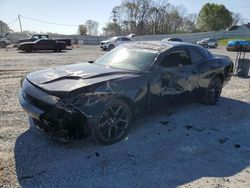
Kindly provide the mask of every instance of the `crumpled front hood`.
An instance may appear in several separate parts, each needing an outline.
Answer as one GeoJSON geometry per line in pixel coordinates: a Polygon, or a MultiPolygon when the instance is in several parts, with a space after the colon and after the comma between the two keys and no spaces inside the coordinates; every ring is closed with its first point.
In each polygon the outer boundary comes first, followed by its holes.
{"type": "Polygon", "coordinates": [[[65,92],[70,92],[77,89],[95,84],[106,81],[124,77],[127,76],[131,76],[131,72],[110,68],[103,66],[93,64],[85,63],[79,63],[81,64],[76,64],[58,67],[59,68],[53,68],[35,72],[28,74],[26,78],[33,84],[43,89],[48,91],[65,92]]]}

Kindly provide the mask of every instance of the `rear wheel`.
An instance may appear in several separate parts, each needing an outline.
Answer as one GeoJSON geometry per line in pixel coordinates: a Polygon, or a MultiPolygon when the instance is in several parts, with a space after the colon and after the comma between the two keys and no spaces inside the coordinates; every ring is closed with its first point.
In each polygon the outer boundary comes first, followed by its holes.
{"type": "Polygon", "coordinates": [[[109,145],[117,142],[125,138],[128,134],[132,118],[132,114],[130,108],[126,103],[121,100],[114,100],[109,104],[103,113],[101,118],[100,118],[98,123],[94,126],[92,132],[93,132],[93,136],[96,142],[103,145],[109,145]]]}
{"type": "Polygon", "coordinates": [[[216,77],[210,81],[210,83],[208,87],[205,92],[205,94],[202,99],[202,102],[205,104],[209,105],[213,105],[217,103],[220,97],[222,89],[223,83],[223,82],[221,78],[217,76],[218,77],[216,77]]]}
{"type": "Polygon", "coordinates": [[[56,46],[54,50],[56,52],[61,52],[61,48],[58,46],[56,46]]]}

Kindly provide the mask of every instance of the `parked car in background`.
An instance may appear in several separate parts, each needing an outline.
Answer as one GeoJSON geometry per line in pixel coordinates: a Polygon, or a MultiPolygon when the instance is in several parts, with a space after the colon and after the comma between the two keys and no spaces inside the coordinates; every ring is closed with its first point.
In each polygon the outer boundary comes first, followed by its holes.
{"type": "Polygon", "coordinates": [[[6,48],[6,46],[11,44],[11,42],[7,39],[7,35],[10,33],[4,33],[6,34],[1,34],[0,37],[0,48],[6,48]]]}
{"type": "MultiPolygon", "coordinates": [[[[20,43],[27,42],[31,42],[35,41],[39,39],[50,39],[49,36],[50,35],[44,34],[35,34],[33,35],[29,38],[19,39],[17,43],[19,44],[20,43]]],[[[67,46],[71,46],[72,44],[71,39],[66,39],[54,38],[56,39],[51,39],[53,40],[65,42],[67,46]]]]}
{"type": "Polygon", "coordinates": [[[57,52],[58,50],[58,52],[66,49],[66,44],[65,42],[49,39],[39,39],[33,42],[25,42],[18,44],[18,50],[27,51],[25,52],[30,52],[38,50],[53,50],[57,52]]]}
{"type": "Polygon", "coordinates": [[[215,39],[210,38],[206,38],[204,39],[203,39],[197,42],[197,44],[206,48],[217,48],[218,44],[217,45],[217,40],[215,39]]]}
{"type": "Polygon", "coordinates": [[[162,39],[162,41],[170,41],[183,42],[183,40],[179,38],[164,38],[166,39],[162,39]]]}
{"type": "Polygon", "coordinates": [[[227,51],[250,51],[250,41],[242,40],[235,40],[231,41],[228,41],[228,42],[226,46],[227,51]]]}
{"type": "Polygon", "coordinates": [[[121,36],[116,36],[118,37],[113,37],[108,40],[104,41],[101,41],[100,46],[101,49],[106,50],[111,50],[116,47],[122,44],[127,43],[132,41],[131,37],[121,36]]]}
{"type": "Polygon", "coordinates": [[[155,42],[133,42],[122,45],[112,50],[93,62],[74,64],[39,71],[28,74],[21,82],[21,88],[19,94],[19,100],[21,105],[31,118],[31,125],[35,125],[49,135],[53,137],[67,139],[80,138],[84,135],[88,134],[92,135],[97,143],[104,144],[112,144],[126,138],[133,121],[135,118],[165,107],[169,106],[169,102],[178,101],[185,97],[190,98],[194,96],[205,104],[212,105],[216,104],[220,97],[223,86],[230,80],[233,70],[233,63],[226,58],[220,57],[216,57],[207,50],[200,46],[187,43],[154,41],[155,42]]]}

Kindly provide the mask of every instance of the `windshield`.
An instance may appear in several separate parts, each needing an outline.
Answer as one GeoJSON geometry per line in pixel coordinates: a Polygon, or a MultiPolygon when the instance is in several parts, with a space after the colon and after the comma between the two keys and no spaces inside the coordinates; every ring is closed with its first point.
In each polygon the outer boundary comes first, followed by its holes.
{"type": "Polygon", "coordinates": [[[120,46],[111,51],[95,61],[95,64],[97,64],[101,65],[118,69],[126,70],[139,71],[145,70],[147,68],[153,63],[156,58],[158,54],[158,51],[145,49],[135,48],[133,48],[129,49],[123,46],[120,46]]]}

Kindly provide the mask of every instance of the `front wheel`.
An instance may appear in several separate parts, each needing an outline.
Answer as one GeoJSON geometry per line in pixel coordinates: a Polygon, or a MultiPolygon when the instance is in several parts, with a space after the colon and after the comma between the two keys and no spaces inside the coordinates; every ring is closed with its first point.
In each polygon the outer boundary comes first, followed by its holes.
{"type": "Polygon", "coordinates": [[[223,83],[223,82],[221,78],[217,76],[218,77],[216,77],[210,81],[210,83],[208,87],[205,92],[205,94],[202,99],[202,102],[205,104],[209,105],[213,105],[217,103],[220,97],[222,89],[223,83]]]}
{"type": "Polygon", "coordinates": [[[0,42],[0,48],[6,48],[7,45],[6,42],[0,42]]]}
{"type": "Polygon", "coordinates": [[[31,53],[32,52],[32,48],[31,47],[27,47],[26,51],[27,53],[31,53]]]}
{"type": "Polygon", "coordinates": [[[109,145],[117,142],[125,138],[128,134],[130,126],[132,119],[132,114],[130,108],[126,103],[121,100],[115,100],[111,102],[107,106],[97,124],[93,126],[92,130],[93,136],[96,142],[102,145],[109,145]]]}
{"type": "Polygon", "coordinates": [[[109,51],[115,48],[116,47],[112,44],[110,44],[108,48],[109,50],[109,51]]]}

